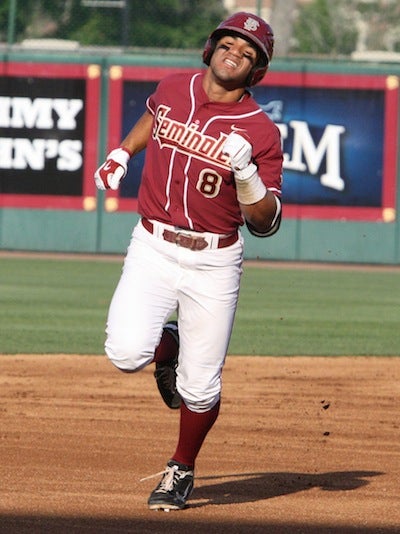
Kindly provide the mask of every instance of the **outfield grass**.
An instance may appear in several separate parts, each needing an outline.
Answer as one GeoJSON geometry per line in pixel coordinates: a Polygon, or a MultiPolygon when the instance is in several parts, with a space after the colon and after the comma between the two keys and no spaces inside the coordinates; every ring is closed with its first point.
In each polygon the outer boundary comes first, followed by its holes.
{"type": "MultiPolygon", "coordinates": [[[[267,268],[245,265],[239,305],[229,352],[233,354],[287,355],[400,355],[400,271],[339,269],[333,265],[328,269],[311,269],[306,266],[296,269],[289,266],[267,268]]],[[[29,257],[0,257],[0,353],[66,353],[103,354],[105,320],[110,299],[121,272],[122,261],[105,261],[101,259],[48,259],[29,257]]]]}
{"type": "Polygon", "coordinates": [[[335,269],[333,265],[329,270],[311,270],[306,267],[298,269],[288,268],[276,269],[245,268],[236,326],[231,345],[231,352],[270,355],[400,355],[400,272],[335,269]]]}

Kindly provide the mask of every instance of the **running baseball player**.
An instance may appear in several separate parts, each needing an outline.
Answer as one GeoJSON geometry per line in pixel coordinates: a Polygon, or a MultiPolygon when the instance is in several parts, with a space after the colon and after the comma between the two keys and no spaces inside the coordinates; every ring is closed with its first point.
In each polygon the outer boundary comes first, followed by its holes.
{"type": "Polygon", "coordinates": [[[180,409],[180,424],[176,448],[168,461],[160,481],[148,499],[149,509],[169,511],[183,509],[193,488],[196,458],[208,433],[218,417],[221,399],[221,376],[233,326],[238,299],[243,257],[243,240],[239,228],[245,223],[254,236],[267,237],[278,231],[281,218],[281,186],[282,154],[279,130],[255,102],[247,88],[258,83],[266,73],[272,57],[274,40],[272,29],[264,20],[250,13],[238,12],[221,23],[210,35],[205,45],[203,58],[206,68],[194,74],[182,73],[171,75],[162,80],[147,101],[147,109],[120,145],[108,155],[106,161],[94,174],[98,189],[117,189],[127,171],[128,160],[146,147],[146,154],[138,200],[139,221],[133,231],[121,277],[112,299],[107,320],[105,350],[112,363],[123,372],[135,372],[154,362],[157,387],[169,408],[180,409]],[[176,312],[177,321],[170,321],[176,312]]]}

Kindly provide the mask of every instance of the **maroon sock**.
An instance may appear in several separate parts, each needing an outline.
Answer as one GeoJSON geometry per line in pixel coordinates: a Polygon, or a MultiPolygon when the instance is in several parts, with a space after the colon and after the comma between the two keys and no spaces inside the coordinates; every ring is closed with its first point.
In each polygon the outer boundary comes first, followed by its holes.
{"type": "Polygon", "coordinates": [[[178,351],[179,347],[174,337],[167,330],[163,330],[162,336],[159,344],[155,351],[153,361],[159,363],[171,360],[172,359],[177,356],[178,351]]]}
{"type": "Polygon", "coordinates": [[[183,401],[181,404],[180,413],[180,429],[178,445],[172,459],[180,463],[184,464],[193,468],[198,454],[206,436],[212,427],[218,417],[220,405],[220,400],[211,410],[201,413],[197,413],[189,410],[183,401]]]}

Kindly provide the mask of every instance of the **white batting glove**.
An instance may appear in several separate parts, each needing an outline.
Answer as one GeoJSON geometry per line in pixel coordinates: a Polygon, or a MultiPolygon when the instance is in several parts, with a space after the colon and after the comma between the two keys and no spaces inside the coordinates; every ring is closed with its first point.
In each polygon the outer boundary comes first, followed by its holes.
{"type": "Polygon", "coordinates": [[[251,161],[252,155],[252,146],[250,142],[245,139],[242,135],[233,132],[228,135],[223,147],[223,153],[230,157],[230,164],[235,177],[237,198],[240,203],[247,205],[253,204],[264,198],[268,190],[258,174],[257,166],[251,161]]]}
{"type": "Polygon", "coordinates": [[[129,151],[122,147],[112,150],[107,156],[106,161],[95,171],[94,178],[97,188],[100,190],[104,190],[108,189],[117,190],[121,181],[127,175],[127,168],[131,155],[129,151]]]}
{"type": "Polygon", "coordinates": [[[230,157],[230,164],[236,179],[241,180],[246,179],[254,173],[257,169],[255,165],[251,162],[252,154],[252,146],[248,140],[247,140],[241,135],[235,132],[233,132],[228,135],[223,147],[223,152],[230,157]]]}

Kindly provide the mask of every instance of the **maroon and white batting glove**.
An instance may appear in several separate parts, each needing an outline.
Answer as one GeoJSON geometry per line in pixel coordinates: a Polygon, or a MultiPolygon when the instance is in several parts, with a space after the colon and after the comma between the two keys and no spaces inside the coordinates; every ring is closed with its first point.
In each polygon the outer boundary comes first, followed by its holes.
{"type": "Polygon", "coordinates": [[[105,162],[96,170],[94,177],[96,185],[99,190],[104,190],[108,189],[117,190],[122,179],[126,176],[127,172],[128,163],[131,157],[131,153],[126,149],[120,146],[119,148],[112,150],[108,155],[105,162]]]}
{"type": "Polygon", "coordinates": [[[253,204],[261,200],[267,192],[267,189],[259,176],[257,167],[252,161],[252,145],[246,138],[236,132],[232,132],[227,138],[223,147],[223,153],[230,157],[230,163],[234,176],[236,184],[237,196],[239,202],[246,205],[253,204]]]}

